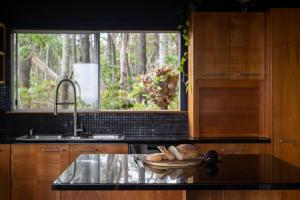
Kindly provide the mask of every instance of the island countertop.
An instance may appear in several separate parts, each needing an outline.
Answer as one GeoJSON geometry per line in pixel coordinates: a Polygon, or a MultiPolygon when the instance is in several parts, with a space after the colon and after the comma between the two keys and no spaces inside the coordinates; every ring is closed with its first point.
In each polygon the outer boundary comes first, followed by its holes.
{"type": "Polygon", "coordinates": [[[219,163],[215,166],[211,168],[204,164],[200,164],[183,168],[156,169],[148,165],[141,166],[137,164],[135,156],[144,156],[140,154],[82,154],[53,182],[52,190],[158,190],[192,190],[190,189],[209,190],[275,190],[300,189],[300,168],[292,165],[271,155],[222,155],[219,163]]]}

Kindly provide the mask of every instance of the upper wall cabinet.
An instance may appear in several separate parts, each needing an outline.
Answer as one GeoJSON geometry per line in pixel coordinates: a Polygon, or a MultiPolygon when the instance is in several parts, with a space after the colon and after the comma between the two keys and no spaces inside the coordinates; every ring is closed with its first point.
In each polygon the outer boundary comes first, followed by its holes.
{"type": "Polygon", "coordinates": [[[190,54],[192,58],[191,62],[194,67],[191,69],[196,79],[229,79],[230,75],[229,64],[230,49],[229,32],[230,18],[228,13],[194,13],[192,16],[191,49],[190,54]]]}
{"type": "Polygon", "coordinates": [[[196,13],[192,14],[191,27],[190,65],[191,65],[190,69],[195,79],[247,79],[260,80],[265,78],[265,61],[266,21],[264,13],[196,13]]]}
{"type": "Polygon", "coordinates": [[[3,84],[5,81],[5,72],[6,56],[6,28],[4,24],[2,23],[0,23],[0,84],[3,84]]]}
{"type": "Polygon", "coordinates": [[[266,24],[265,13],[232,13],[230,23],[230,63],[231,79],[265,79],[265,56],[266,46],[265,48],[266,40],[266,24]]]}

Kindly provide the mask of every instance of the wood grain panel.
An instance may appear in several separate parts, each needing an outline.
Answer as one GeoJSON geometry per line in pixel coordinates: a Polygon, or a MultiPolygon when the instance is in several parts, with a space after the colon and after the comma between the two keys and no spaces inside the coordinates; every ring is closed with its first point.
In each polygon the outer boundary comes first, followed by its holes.
{"type": "Polygon", "coordinates": [[[300,9],[272,9],[273,21],[273,91],[274,131],[274,150],[275,155],[296,165],[300,166],[300,160],[299,156],[300,152],[300,136],[297,132],[300,128],[300,50],[300,27],[296,24],[299,24],[300,13],[300,9]]]}
{"type": "Polygon", "coordinates": [[[199,88],[199,131],[200,135],[221,136],[219,135],[236,136],[250,136],[248,135],[258,136],[260,133],[260,92],[259,88],[228,88],[199,88]]]}
{"type": "Polygon", "coordinates": [[[81,154],[127,154],[128,152],[128,145],[126,144],[70,144],[70,161],[72,162],[81,154]]]}
{"type": "Polygon", "coordinates": [[[218,191],[214,190],[212,191],[206,190],[208,191],[202,190],[191,190],[187,191],[187,200],[223,200],[224,192],[225,191],[218,191]]]}
{"type": "Polygon", "coordinates": [[[221,144],[216,143],[212,144],[211,143],[209,144],[196,144],[197,148],[201,154],[203,154],[209,150],[212,149],[216,150],[219,154],[271,154],[271,144],[229,144],[225,143],[221,144]]]}
{"type": "Polygon", "coordinates": [[[0,145],[0,199],[3,200],[10,200],[10,145],[2,144],[4,145],[0,145]]]}
{"type": "Polygon", "coordinates": [[[231,79],[265,79],[265,71],[266,57],[265,53],[266,49],[266,22],[265,13],[231,13],[230,26],[230,61],[231,79]]]}
{"type": "MultiPolygon", "coordinates": [[[[225,191],[224,194],[224,200],[284,200],[282,199],[281,198],[281,192],[279,191],[269,191],[265,190],[261,191],[254,190],[256,191],[247,191],[241,190],[243,191],[225,191]]],[[[292,199],[287,199],[290,200],[292,199]]]]}
{"type": "Polygon", "coordinates": [[[158,190],[154,191],[148,190],[142,191],[144,190],[141,190],[137,191],[97,191],[99,192],[91,191],[66,191],[62,192],[62,200],[100,200],[98,199],[105,200],[121,200],[119,199],[126,200],[184,200],[186,199],[181,196],[184,191],[176,191],[174,190],[170,191],[166,190],[162,191],[158,190]]]}
{"type": "Polygon", "coordinates": [[[229,79],[229,23],[230,15],[227,13],[194,13],[192,16],[192,26],[191,28],[193,32],[192,39],[193,46],[192,52],[194,55],[192,58],[192,68],[195,79],[229,79]]]}
{"type": "MultiPolygon", "coordinates": [[[[300,13],[300,9],[271,9],[271,25],[272,50],[273,84],[273,113],[274,119],[273,123],[274,133],[274,154],[278,157],[300,167],[300,135],[297,133],[300,128],[300,46],[300,29],[299,25],[300,13]]],[[[283,191],[281,194],[281,199],[295,200],[299,199],[300,193],[299,191],[283,191]]]]}
{"type": "Polygon", "coordinates": [[[18,199],[26,200],[51,200],[60,199],[60,191],[51,191],[52,182],[66,169],[69,164],[69,145],[55,144],[13,144],[12,147],[12,156],[12,200],[20,200],[18,199]]]}

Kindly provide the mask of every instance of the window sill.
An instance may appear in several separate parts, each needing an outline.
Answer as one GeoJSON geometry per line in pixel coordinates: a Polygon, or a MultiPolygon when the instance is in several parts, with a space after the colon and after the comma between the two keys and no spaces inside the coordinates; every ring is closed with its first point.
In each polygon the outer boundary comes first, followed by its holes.
{"type": "MultiPolygon", "coordinates": [[[[168,110],[146,111],[148,110],[144,111],[136,110],[137,111],[131,110],[104,110],[106,111],[100,110],[78,110],[77,114],[78,113],[124,113],[128,114],[141,113],[179,113],[187,113],[187,111],[180,111],[168,110]]],[[[21,114],[25,113],[42,114],[52,114],[54,113],[53,110],[27,110],[23,109],[25,110],[18,110],[8,111],[4,113],[11,114],[21,114]]],[[[59,109],[58,114],[69,114],[74,112],[71,110],[60,110],[59,109]]]]}

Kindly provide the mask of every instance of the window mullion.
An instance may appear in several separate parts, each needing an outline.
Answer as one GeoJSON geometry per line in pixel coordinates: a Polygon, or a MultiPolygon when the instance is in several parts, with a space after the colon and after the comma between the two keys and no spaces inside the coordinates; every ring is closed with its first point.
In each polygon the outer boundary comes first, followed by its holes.
{"type": "Polygon", "coordinates": [[[97,104],[96,109],[100,110],[100,100],[101,96],[100,91],[101,75],[100,56],[100,39],[99,34],[101,33],[96,33],[94,34],[95,36],[95,45],[96,55],[96,59],[98,66],[98,82],[97,84],[98,88],[97,92],[98,90],[97,97],[97,104]]]}

